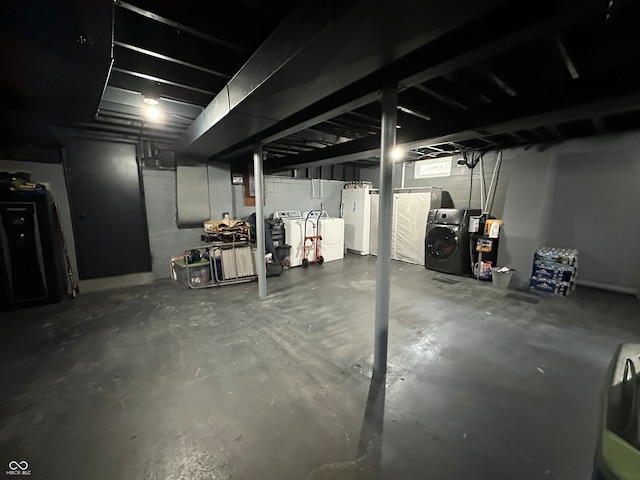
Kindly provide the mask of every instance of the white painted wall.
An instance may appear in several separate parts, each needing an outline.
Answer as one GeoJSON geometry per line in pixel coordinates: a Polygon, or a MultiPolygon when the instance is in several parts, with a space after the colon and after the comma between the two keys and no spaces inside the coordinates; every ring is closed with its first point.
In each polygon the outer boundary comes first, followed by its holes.
{"type": "Polygon", "coordinates": [[[35,182],[45,184],[51,192],[54,199],[58,206],[61,218],[61,222],[64,232],[70,258],[76,279],[78,278],[77,267],[77,262],[75,252],[75,244],[72,225],[64,171],[62,164],[52,163],[43,163],[23,161],[4,160],[0,160],[0,171],[16,172],[18,171],[31,173],[31,180],[35,182]]]}
{"type": "MultiPolygon", "coordinates": [[[[322,180],[322,198],[320,198],[321,189],[319,180],[314,180],[314,188],[310,179],[297,179],[289,177],[265,176],[265,202],[264,211],[266,217],[278,210],[298,210],[302,212],[314,209],[319,209],[321,205],[331,217],[338,217],[340,212],[341,192],[345,181],[322,180]]],[[[234,207],[234,218],[244,218],[254,213],[255,207],[244,206],[243,185],[233,185],[234,207]]]]}

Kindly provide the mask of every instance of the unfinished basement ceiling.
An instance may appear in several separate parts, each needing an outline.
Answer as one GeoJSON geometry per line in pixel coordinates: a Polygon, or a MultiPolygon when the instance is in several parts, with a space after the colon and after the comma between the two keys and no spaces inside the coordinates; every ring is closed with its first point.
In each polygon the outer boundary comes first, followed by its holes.
{"type": "Polygon", "coordinates": [[[244,0],[217,5],[214,16],[196,2],[102,1],[89,6],[68,0],[55,8],[33,9],[18,3],[3,6],[5,27],[1,36],[8,66],[0,77],[3,89],[3,139],[5,143],[56,144],[50,126],[71,125],[91,131],[171,143],[180,154],[196,158],[246,163],[253,144],[263,144],[266,171],[276,172],[302,166],[342,163],[364,166],[376,164],[380,140],[380,90],[390,84],[399,84],[398,142],[410,148],[410,160],[448,155],[455,151],[497,149],[640,128],[640,2],[635,0],[545,1],[473,1],[427,2],[414,0],[329,2],[244,0]],[[165,117],[161,123],[150,122],[143,116],[144,97],[156,98],[165,117]]]}

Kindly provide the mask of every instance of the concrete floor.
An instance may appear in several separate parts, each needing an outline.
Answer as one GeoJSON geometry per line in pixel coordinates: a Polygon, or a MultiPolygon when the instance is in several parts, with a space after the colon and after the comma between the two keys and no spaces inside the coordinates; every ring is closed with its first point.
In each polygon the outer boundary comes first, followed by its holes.
{"type": "Polygon", "coordinates": [[[430,272],[419,266],[393,262],[388,377],[371,382],[375,277],[375,257],[348,256],[344,261],[293,269],[268,280],[270,296],[259,302],[255,283],[192,291],[168,279],[146,286],[86,294],[60,304],[1,314],[0,462],[27,460],[33,478],[51,480],[75,478],[96,480],[359,479],[381,477],[385,479],[550,479],[589,479],[598,423],[599,397],[608,363],[618,342],[640,342],[640,301],[633,297],[580,288],[568,298],[538,296],[493,288],[491,284],[430,272]]]}

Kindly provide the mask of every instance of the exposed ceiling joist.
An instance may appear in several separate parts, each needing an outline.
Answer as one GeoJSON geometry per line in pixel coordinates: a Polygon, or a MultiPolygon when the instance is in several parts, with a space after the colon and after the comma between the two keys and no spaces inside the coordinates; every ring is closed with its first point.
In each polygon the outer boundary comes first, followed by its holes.
{"type": "MultiPolygon", "coordinates": [[[[262,61],[261,69],[254,69],[251,60],[227,87],[229,97],[216,99],[202,118],[194,124],[176,147],[187,153],[208,155],[214,159],[272,134],[267,131],[291,115],[298,114],[321,100],[324,104],[323,113],[336,108],[326,103],[328,97],[380,70],[406,55],[502,5],[506,1],[488,0],[479,3],[468,0],[453,0],[445,4],[402,0],[393,4],[380,0],[374,2],[362,0],[337,18],[330,18],[331,12],[327,5],[314,15],[304,14],[298,17],[301,6],[318,8],[317,2],[303,0],[298,7],[261,48],[262,52],[252,58],[262,61]],[[235,107],[244,116],[246,128],[242,134],[228,127],[234,126],[235,107]],[[236,96],[233,81],[255,86],[248,91],[245,86],[236,96]],[[282,45],[278,33],[286,26],[291,29],[287,34],[286,44],[282,45]],[[343,42],[344,36],[368,38],[368,42],[343,42]],[[274,48],[291,54],[274,56],[267,48],[274,48]],[[260,112],[269,112],[270,119],[257,117],[260,112]],[[334,70],[329,73],[324,64],[331,64],[334,70]],[[248,123],[246,114],[257,115],[248,123]],[[267,79],[264,75],[265,64],[269,66],[267,79]],[[296,78],[296,87],[291,87],[291,78],[296,78]],[[379,32],[387,30],[388,35],[380,36],[379,32]],[[233,103],[228,102],[230,97],[234,97],[233,103]],[[308,33],[301,35],[300,30],[308,33]]],[[[355,97],[342,100],[339,106],[367,94],[360,90],[351,94],[355,97]]],[[[371,91],[377,91],[380,85],[371,84],[371,91]]]]}
{"type": "MultiPolygon", "coordinates": [[[[507,134],[513,131],[536,128],[541,126],[590,118],[591,112],[600,111],[604,115],[626,112],[640,108],[640,92],[609,99],[588,103],[584,103],[555,110],[550,109],[546,111],[516,118],[506,116],[499,120],[489,120],[493,115],[486,115],[484,119],[478,118],[473,121],[478,124],[474,128],[445,132],[452,127],[443,125],[433,129],[433,135],[420,138],[398,135],[398,142],[403,148],[412,150],[448,142],[462,141],[477,136],[476,130],[490,130],[496,134],[507,134]],[[481,124],[488,121],[492,123],[481,124]]],[[[379,155],[380,135],[375,135],[304,154],[296,155],[279,159],[271,164],[265,166],[265,170],[269,171],[274,169],[295,168],[301,165],[318,165],[330,163],[339,163],[343,161],[353,161],[379,155]]]]}
{"type": "Polygon", "coordinates": [[[117,67],[113,67],[112,71],[136,77],[155,82],[201,93],[213,96],[214,92],[209,91],[195,87],[185,84],[161,78],[140,72],[123,69],[117,67]]]}
{"type": "Polygon", "coordinates": [[[220,72],[198,65],[175,58],[150,50],[135,46],[121,41],[115,40],[113,45],[145,55],[162,60],[173,63],[210,74],[227,80],[231,78],[230,75],[220,72]]]}
{"type": "Polygon", "coordinates": [[[185,32],[226,48],[243,53],[250,53],[244,48],[221,39],[184,24],[172,20],[144,9],[138,7],[122,0],[115,0],[114,4],[118,7],[128,10],[141,16],[157,22],[164,24],[181,31],[185,32]]]}

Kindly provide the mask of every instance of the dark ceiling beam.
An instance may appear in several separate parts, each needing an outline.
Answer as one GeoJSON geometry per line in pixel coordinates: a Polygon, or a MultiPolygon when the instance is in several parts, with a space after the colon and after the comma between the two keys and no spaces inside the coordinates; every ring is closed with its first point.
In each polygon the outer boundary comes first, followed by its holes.
{"type": "Polygon", "coordinates": [[[565,8],[559,13],[547,19],[516,31],[449,60],[405,78],[401,83],[406,86],[414,86],[420,84],[444,74],[468,66],[475,65],[482,61],[511,49],[530,43],[535,40],[557,34],[565,29],[578,24],[600,13],[602,9],[599,1],[583,2],[580,9],[572,8],[565,8]]]}
{"type": "Polygon", "coordinates": [[[123,42],[115,40],[113,45],[158,59],[201,71],[227,80],[231,78],[230,75],[220,72],[188,62],[153,51],[123,42]]]}
{"type": "Polygon", "coordinates": [[[556,45],[560,54],[569,73],[572,79],[577,80],[580,76],[580,75],[568,51],[561,38],[558,36],[556,39],[556,45]]]}
{"type": "Polygon", "coordinates": [[[596,133],[600,134],[604,133],[606,129],[601,117],[597,116],[593,116],[590,120],[596,131],[596,133]]]}
{"type": "Polygon", "coordinates": [[[115,72],[121,73],[126,75],[133,76],[154,82],[155,82],[180,88],[197,92],[213,96],[216,93],[188,85],[180,83],[154,76],[139,72],[123,69],[117,67],[113,67],[112,71],[115,72]]]}
{"type": "Polygon", "coordinates": [[[379,116],[375,117],[356,111],[350,111],[345,113],[346,115],[355,117],[361,120],[367,122],[371,126],[377,128],[375,129],[380,129],[381,120],[379,116]]]}
{"type": "Polygon", "coordinates": [[[420,118],[424,120],[428,121],[432,120],[430,116],[426,114],[409,108],[401,105],[398,105],[397,109],[407,114],[412,115],[418,118],[420,118]]]}
{"type": "Polygon", "coordinates": [[[295,133],[290,136],[282,138],[297,138],[301,139],[305,141],[313,141],[330,145],[343,142],[348,140],[348,138],[342,136],[330,134],[328,133],[310,128],[295,133]]]}
{"type": "Polygon", "coordinates": [[[458,78],[459,77],[452,73],[450,74],[443,75],[443,78],[454,85],[466,95],[470,96],[476,100],[476,102],[482,105],[486,105],[491,104],[493,100],[480,91],[477,84],[474,89],[466,84],[462,79],[458,78]]]}
{"type": "Polygon", "coordinates": [[[428,150],[433,150],[437,152],[443,153],[447,151],[437,147],[436,145],[430,145],[423,148],[425,148],[430,149],[428,150]]]}
{"type": "Polygon", "coordinates": [[[488,77],[503,91],[509,96],[514,97],[518,94],[516,91],[500,77],[497,74],[487,67],[484,68],[488,77]]]}
{"type": "Polygon", "coordinates": [[[453,107],[459,110],[467,110],[468,107],[455,100],[421,84],[417,84],[412,86],[412,87],[421,92],[445,104],[453,107]]]}
{"type": "MultiPolygon", "coordinates": [[[[591,102],[585,102],[575,99],[575,104],[553,110],[551,105],[563,103],[556,99],[551,99],[548,106],[534,105],[536,113],[522,114],[527,111],[521,107],[512,108],[509,112],[499,109],[461,121],[444,122],[432,128],[430,132],[421,138],[418,133],[398,132],[398,144],[407,149],[412,150],[445,143],[461,141],[477,137],[476,130],[486,130],[496,134],[507,134],[512,131],[531,130],[546,125],[588,119],[592,117],[594,110],[603,115],[609,115],[640,110],[640,93],[631,93],[619,97],[591,102]],[[466,123],[468,127],[458,128],[466,123]]],[[[286,168],[296,168],[301,166],[348,162],[379,155],[380,141],[379,134],[338,145],[299,155],[294,158],[280,158],[277,163],[265,165],[265,172],[286,168]]]]}
{"type": "Polygon", "coordinates": [[[148,129],[172,135],[180,135],[184,130],[186,126],[179,126],[162,124],[150,122],[144,118],[136,119],[108,112],[97,114],[94,120],[100,124],[110,124],[140,128],[148,129]]]}
{"type": "Polygon", "coordinates": [[[376,133],[380,129],[370,128],[366,125],[358,125],[353,122],[348,121],[339,117],[331,119],[324,122],[323,123],[333,126],[337,129],[349,133],[353,132],[354,136],[363,136],[370,135],[376,133]]]}
{"type": "MultiPolygon", "coordinates": [[[[131,119],[143,119],[144,117],[141,107],[134,105],[127,104],[103,100],[100,104],[97,114],[108,113],[116,113],[131,119]]],[[[164,108],[162,108],[163,114],[167,118],[164,123],[170,125],[176,124],[175,125],[186,129],[193,119],[189,117],[164,108]]],[[[167,100],[161,99],[162,103],[167,100]]]]}
{"type": "Polygon", "coordinates": [[[238,52],[245,53],[251,53],[244,48],[221,39],[208,34],[196,29],[151,12],[128,3],[121,0],[115,0],[114,4],[118,7],[128,10],[141,16],[160,23],[167,25],[180,31],[182,31],[198,37],[213,43],[238,52]]]}
{"type": "MultiPolygon", "coordinates": [[[[446,103],[453,104],[457,103],[435,92],[421,83],[458,70],[465,67],[472,66],[516,47],[529,44],[536,40],[555,35],[565,29],[579,24],[601,13],[600,2],[592,1],[587,3],[581,2],[578,10],[571,2],[552,16],[541,21],[534,22],[527,27],[521,28],[496,40],[487,43],[413,74],[403,76],[399,81],[401,89],[411,86],[446,103]]],[[[379,99],[376,91],[359,97],[363,92],[363,88],[353,88],[352,93],[338,94],[333,98],[324,99],[325,110],[319,112],[312,107],[298,113],[288,121],[265,129],[265,138],[267,142],[281,137],[284,131],[288,135],[300,128],[304,128],[345,112],[351,109],[365,105],[379,99]]],[[[234,155],[232,148],[221,153],[220,158],[225,158],[226,154],[234,155]]],[[[238,144],[237,148],[248,148],[251,142],[245,141],[246,145],[238,144]]],[[[467,107],[458,103],[456,107],[466,111],[467,107]]],[[[259,141],[259,135],[249,139],[253,141],[259,141]]]]}
{"type": "Polygon", "coordinates": [[[323,148],[321,147],[317,147],[315,148],[310,146],[290,144],[288,143],[273,143],[263,146],[264,149],[273,148],[280,149],[289,153],[307,152],[316,150],[318,148],[323,148]]]}
{"type": "Polygon", "coordinates": [[[269,146],[263,146],[263,151],[270,153],[279,154],[283,155],[281,156],[291,155],[291,151],[289,149],[281,148],[276,147],[272,145],[267,145],[269,146]]]}
{"type": "MultiPolygon", "coordinates": [[[[630,94],[598,101],[582,103],[572,106],[524,116],[511,119],[503,119],[481,128],[489,129],[498,134],[521,130],[529,130],[548,125],[590,119],[595,110],[603,115],[610,115],[640,110],[640,93],[630,93],[630,94]]],[[[470,137],[470,130],[461,130],[461,131],[428,139],[428,143],[435,141],[446,142],[455,141],[460,138],[470,137]]],[[[409,146],[420,144],[424,141],[420,140],[409,144],[409,146]]]]}
{"type": "Polygon", "coordinates": [[[556,138],[558,139],[562,139],[566,137],[566,136],[556,125],[552,124],[549,124],[545,126],[548,131],[556,138]]]}
{"type": "Polygon", "coordinates": [[[480,141],[486,145],[494,146],[497,144],[496,143],[490,140],[489,140],[482,135],[477,132],[473,131],[470,137],[470,138],[474,140],[480,141]]]}
{"type": "MultiPolygon", "coordinates": [[[[381,0],[361,0],[336,17],[331,2],[302,0],[218,96],[186,133],[176,146],[177,150],[190,154],[208,155],[209,159],[221,159],[239,149],[282,133],[290,128],[297,128],[310,119],[315,120],[302,128],[318,123],[328,111],[340,110],[337,114],[351,110],[344,105],[372,95],[371,101],[378,97],[382,83],[393,82],[392,75],[398,75],[392,64],[471,22],[507,4],[509,0],[452,0],[448,2],[401,0],[391,3],[381,0]],[[345,38],[366,38],[367,42],[355,41],[345,42],[345,38]],[[353,85],[360,81],[365,83],[357,88],[353,85]]],[[[403,68],[419,69],[413,62],[403,68]]]]}
{"type": "Polygon", "coordinates": [[[131,126],[108,124],[102,124],[94,122],[90,123],[82,122],[80,123],[75,123],[72,127],[80,130],[112,135],[127,135],[134,138],[141,139],[139,138],[151,139],[166,142],[172,142],[180,133],[174,133],[172,134],[151,129],[131,126]]]}

